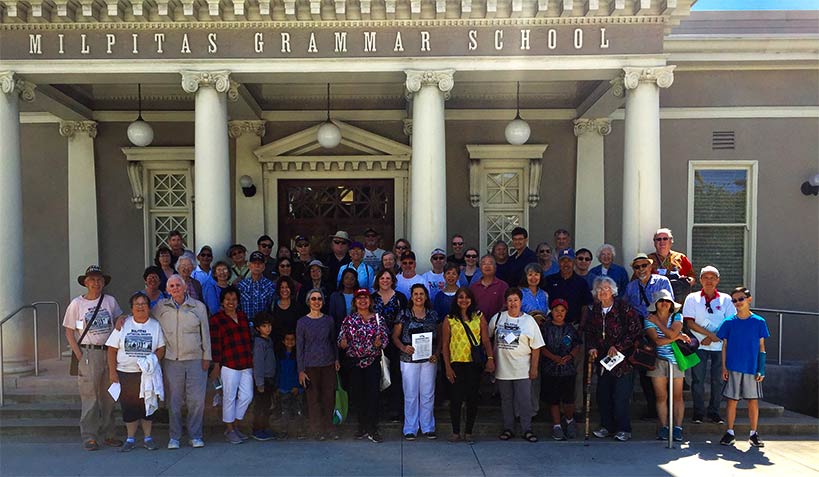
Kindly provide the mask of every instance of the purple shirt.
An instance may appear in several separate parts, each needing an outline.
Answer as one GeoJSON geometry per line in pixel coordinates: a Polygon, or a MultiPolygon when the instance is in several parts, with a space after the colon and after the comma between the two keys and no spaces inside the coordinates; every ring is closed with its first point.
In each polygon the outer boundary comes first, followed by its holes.
{"type": "Polygon", "coordinates": [[[503,309],[505,302],[504,294],[509,287],[504,281],[494,277],[492,282],[486,287],[481,280],[473,282],[469,287],[475,295],[477,303],[477,307],[489,321],[492,317],[503,309]]]}
{"type": "Polygon", "coordinates": [[[325,314],[320,318],[314,319],[308,316],[301,317],[296,323],[296,344],[298,371],[302,372],[308,367],[321,367],[334,364],[337,358],[334,319],[330,316],[325,314]]]}

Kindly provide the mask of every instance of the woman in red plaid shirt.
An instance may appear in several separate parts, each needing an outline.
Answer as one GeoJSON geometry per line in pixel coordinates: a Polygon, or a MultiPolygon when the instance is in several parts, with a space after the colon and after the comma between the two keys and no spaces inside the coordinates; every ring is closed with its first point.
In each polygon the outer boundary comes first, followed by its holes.
{"type": "Polygon", "coordinates": [[[231,444],[239,444],[249,438],[238,429],[253,396],[253,379],[252,342],[248,320],[244,313],[238,309],[239,303],[239,291],[230,285],[221,292],[221,310],[210,318],[210,328],[213,369],[211,379],[221,378],[223,388],[223,405],[222,418],[226,426],[225,437],[231,444]]]}

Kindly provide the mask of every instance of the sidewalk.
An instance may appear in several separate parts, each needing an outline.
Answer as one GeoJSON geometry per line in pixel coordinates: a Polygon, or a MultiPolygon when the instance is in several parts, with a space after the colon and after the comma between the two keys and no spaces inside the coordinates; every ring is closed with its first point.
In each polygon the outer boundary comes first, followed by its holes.
{"type": "MultiPolygon", "coordinates": [[[[228,445],[220,435],[210,435],[205,449],[195,449],[185,446],[175,452],[163,449],[151,453],[140,447],[127,455],[110,448],[91,453],[82,450],[78,439],[60,438],[52,442],[40,437],[23,440],[5,437],[0,440],[0,474],[4,476],[31,475],[46,476],[69,475],[95,476],[128,475],[172,476],[177,475],[205,476],[296,475],[410,476],[421,475],[450,476],[503,476],[558,475],[589,476],[682,475],[686,476],[731,475],[819,475],[819,439],[772,437],[763,449],[750,448],[746,440],[739,440],[736,447],[723,447],[716,442],[698,438],[669,450],[659,441],[632,441],[627,443],[593,440],[587,448],[580,441],[568,442],[542,441],[533,445],[522,441],[502,442],[491,439],[480,441],[472,446],[438,441],[403,442],[395,439],[378,444],[348,439],[334,442],[296,441],[247,442],[241,445],[228,445]]],[[[162,445],[167,441],[164,435],[156,435],[162,445]]]]}

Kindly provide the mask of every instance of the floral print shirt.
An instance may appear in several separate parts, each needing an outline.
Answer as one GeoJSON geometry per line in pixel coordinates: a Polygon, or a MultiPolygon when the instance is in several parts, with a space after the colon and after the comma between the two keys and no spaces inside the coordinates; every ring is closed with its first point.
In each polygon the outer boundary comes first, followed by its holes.
{"type": "Polygon", "coordinates": [[[392,297],[385,303],[384,302],[380,294],[376,292],[372,294],[373,305],[375,312],[382,316],[388,329],[391,330],[396,321],[399,314],[407,305],[407,298],[400,292],[396,290],[392,297]]]}
{"type": "Polygon", "coordinates": [[[388,344],[388,335],[384,320],[380,315],[375,314],[368,320],[364,320],[357,311],[344,318],[338,337],[339,344],[342,339],[346,339],[348,345],[345,351],[347,356],[354,359],[355,365],[361,368],[368,368],[376,359],[380,358],[383,348],[388,344]],[[381,347],[375,347],[375,341],[379,335],[381,340],[381,347]]]}

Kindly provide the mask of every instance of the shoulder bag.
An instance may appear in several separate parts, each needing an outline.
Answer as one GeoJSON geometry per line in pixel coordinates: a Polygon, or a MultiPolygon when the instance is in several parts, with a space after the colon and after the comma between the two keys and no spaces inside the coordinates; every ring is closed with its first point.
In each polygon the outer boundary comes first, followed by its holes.
{"type": "Polygon", "coordinates": [[[487,360],[487,356],[484,348],[479,340],[477,340],[467,324],[463,319],[459,318],[459,320],[464,328],[466,334],[470,344],[471,358],[472,362],[482,367],[485,366],[487,360]]]}
{"type": "MultiPolygon", "coordinates": [[[[92,316],[91,320],[86,325],[77,343],[79,347],[87,334],[96,318],[100,308],[105,295],[101,294],[92,316]]],[[[71,359],[69,373],[72,376],[78,376],[78,371],[79,361],[76,355],[72,349],[71,355],[71,359]]]]}
{"type": "MultiPolygon", "coordinates": [[[[381,353],[381,359],[380,361],[381,371],[380,390],[382,391],[386,389],[391,386],[390,363],[384,352],[384,348],[382,346],[381,353]]],[[[380,315],[376,313],[376,318],[379,328],[382,324],[380,315]]]]}

